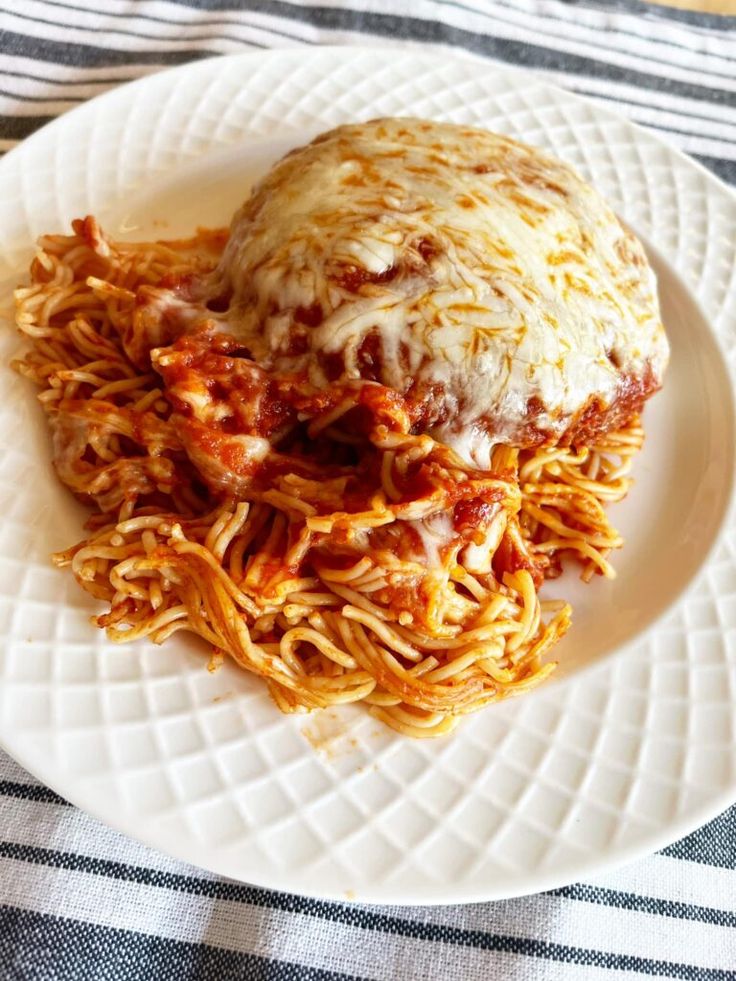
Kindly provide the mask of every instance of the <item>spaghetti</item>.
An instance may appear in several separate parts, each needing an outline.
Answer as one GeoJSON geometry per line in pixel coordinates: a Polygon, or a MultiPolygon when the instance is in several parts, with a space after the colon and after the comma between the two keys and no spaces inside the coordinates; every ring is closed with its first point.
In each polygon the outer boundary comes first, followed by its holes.
{"type": "Polygon", "coordinates": [[[463,715],[541,683],[555,667],[546,655],[570,626],[569,605],[541,600],[537,588],[570,556],[580,561],[583,578],[614,575],[609,553],[622,545],[603,508],[627,494],[629,466],[644,437],[637,416],[589,446],[524,449],[496,446],[489,470],[473,469],[450,448],[418,430],[409,402],[377,382],[349,381],[315,389],[307,377],[266,372],[217,324],[192,291],[182,299],[175,316],[187,318],[187,331],[170,345],[156,346],[158,290],[175,284],[182,293],[195,278],[214,270],[227,240],[226,232],[202,232],[188,241],[135,244],[108,241],[91,218],[73,222],[73,236],[43,236],[30,271],[30,284],[16,292],[18,326],[31,345],[14,367],[36,384],[53,434],[55,470],[68,488],[93,507],[87,538],[54,558],[58,565],[70,567],[81,587],[108,608],[93,619],[115,642],[148,638],[160,644],[179,629],[195,633],[210,645],[214,664],[226,656],[265,680],[278,707],[287,713],[362,700],[381,721],[414,738],[448,733],[463,715]]]}

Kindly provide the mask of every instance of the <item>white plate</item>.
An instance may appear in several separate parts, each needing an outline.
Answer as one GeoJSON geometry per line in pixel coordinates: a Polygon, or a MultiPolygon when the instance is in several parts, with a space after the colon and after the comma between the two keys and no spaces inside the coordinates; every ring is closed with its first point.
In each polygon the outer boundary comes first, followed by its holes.
{"type": "MultiPolygon", "coordinates": [[[[209,675],[204,648],[177,635],[161,649],[149,644],[115,647],[86,622],[93,607],[67,573],[51,569],[47,553],[79,539],[82,511],[53,479],[44,422],[29,385],[7,372],[2,375],[0,485],[0,742],[19,761],[65,797],[125,832],[194,864],[256,884],[322,896],[402,903],[451,902],[507,897],[566,883],[670,842],[736,799],[736,545],[733,518],[712,550],[726,511],[734,472],[732,384],[736,367],[736,198],[699,166],[620,118],[528,75],[469,59],[400,49],[312,49],[218,58],[149,77],[94,100],[40,131],[0,163],[0,273],[4,294],[21,276],[37,233],[64,230],[70,218],[93,211],[113,235],[165,236],[225,222],[257,174],[284,150],[337,123],[382,115],[411,114],[482,125],[548,148],[581,169],[646,241],[657,270],[674,355],[664,390],[645,411],[648,444],[636,465],[637,485],[614,516],[629,542],[616,561],[620,578],[583,587],[569,576],[549,590],[574,600],[574,628],[559,650],[562,670],[540,690],[469,718],[451,739],[418,743],[391,734],[356,708],[309,717],[281,717],[255,679],[229,666],[209,675]]],[[[3,361],[11,348],[5,331],[3,361]]]]}

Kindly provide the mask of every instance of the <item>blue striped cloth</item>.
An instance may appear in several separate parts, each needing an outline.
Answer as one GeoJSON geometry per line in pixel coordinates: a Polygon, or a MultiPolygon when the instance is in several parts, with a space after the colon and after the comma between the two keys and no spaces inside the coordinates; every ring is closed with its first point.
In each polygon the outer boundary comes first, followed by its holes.
{"type": "MultiPolygon", "coordinates": [[[[271,892],[223,880],[167,858],[107,829],[69,805],[0,753],[0,981],[71,979],[335,979],[480,979],[496,981],[654,977],[686,979],[736,979],[736,808],[656,855],[592,881],[517,900],[460,907],[412,908],[372,907],[326,902],[271,892]]],[[[0,8],[0,152],[60,113],[113,86],[165,66],[217,54],[274,46],[377,41],[384,37],[460,47],[498,61],[534,68],[556,82],[614,107],[693,155],[727,181],[736,182],[736,20],[650,6],[631,0],[596,4],[538,0],[324,0],[321,5],[265,0],[241,4],[231,0],[84,0],[4,0],[0,8]]]]}

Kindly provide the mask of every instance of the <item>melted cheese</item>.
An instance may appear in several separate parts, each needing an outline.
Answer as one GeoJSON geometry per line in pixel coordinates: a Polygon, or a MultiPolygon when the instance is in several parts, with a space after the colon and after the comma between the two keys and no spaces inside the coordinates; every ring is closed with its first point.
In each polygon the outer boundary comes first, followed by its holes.
{"type": "Polygon", "coordinates": [[[613,404],[631,380],[647,377],[658,387],[669,353],[659,314],[655,278],[638,240],[624,229],[600,196],[567,165],[503,136],[458,126],[407,119],[387,119],[340,127],[284,157],[261,182],[233,220],[229,242],[213,289],[233,295],[226,323],[266,369],[306,371],[315,385],[327,385],[336,356],[344,377],[370,376],[403,393],[432,392],[434,433],[476,465],[487,462],[494,441],[526,445],[530,423],[552,443],[591,402],[603,407],[613,404]],[[380,353],[366,360],[364,346],[369,341],[380,353]]]}
{"type": "Polygon", "coordinates": [[[452,520],[451,514],[447,512],[439,512],[421,520],[407,521],[407,526],[413,529],[417,536],[420,548],[416,555],[416,561],[423,562],[432,567],[443,567],[442,552],[457,536],[452,520]]]}

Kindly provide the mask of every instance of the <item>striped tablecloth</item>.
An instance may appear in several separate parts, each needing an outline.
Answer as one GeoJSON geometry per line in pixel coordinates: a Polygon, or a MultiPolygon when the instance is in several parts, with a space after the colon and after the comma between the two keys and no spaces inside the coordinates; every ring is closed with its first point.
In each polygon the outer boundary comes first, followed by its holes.
{"type": "MultiPolygon", "coordinates": [[[[69,805],[0,753],[0,980],[101,979],[341,979],[564,979],[631,978],[640,975],[686,979],[736,978],[736,808],[666,850],[608,876],[528,898],[465,907],[411,908],[371,907],[315,901],[232,883],[170,860],[107,829],[69,805]]],[[[0,7],[0,150],[4,151],[56,115],[114,85],[173,64],[212,55],[255,48],[322,43],[383,43],[387,38],[460,47],[499,61],[537,69],[554,81],[610,105],[659,132],[727,180],[736,183],[736,20],[641,4],[633,0],[607,4],[530,0],[323,0],[319,6],[280,0],[96,0],[2,0],[0,7]]]]}

